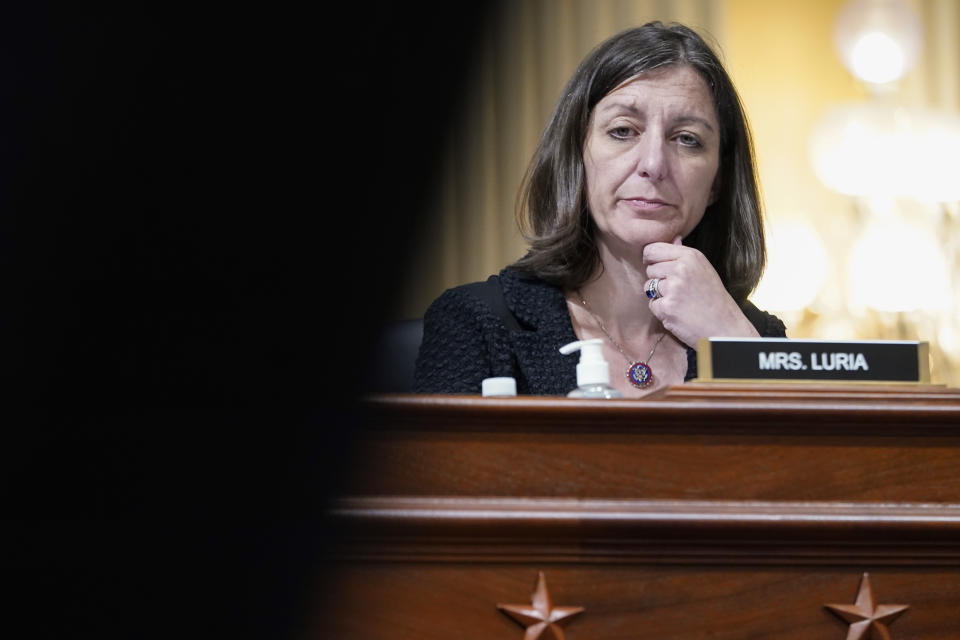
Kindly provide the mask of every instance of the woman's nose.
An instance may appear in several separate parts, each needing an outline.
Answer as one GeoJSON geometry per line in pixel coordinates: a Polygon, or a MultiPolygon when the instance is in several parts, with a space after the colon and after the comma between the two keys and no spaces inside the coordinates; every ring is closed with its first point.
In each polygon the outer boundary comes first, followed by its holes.
{"type": "Polygon", "coordinates": [[[660,181],[666,176],[667,170],[666,143],[661,139],[652,135],[648,132],[640,141],[636,148],[638,156],[636,170],[639,175],[654,181],[660,181]]]}

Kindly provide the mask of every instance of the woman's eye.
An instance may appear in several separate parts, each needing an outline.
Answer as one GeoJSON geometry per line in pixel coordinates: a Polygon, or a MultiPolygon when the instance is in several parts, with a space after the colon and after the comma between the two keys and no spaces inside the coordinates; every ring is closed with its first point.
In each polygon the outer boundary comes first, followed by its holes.
{"type": "Polygon", "coordinates": [[[680,133],[676,138],[679,143],[683,146],[688,147],[700,147],[701,143],[697,137],[691,134],[685,133],[680,133]]]}
{"type": "Polygon", "coordinates": [[[629,138],[632,134],[632,129],[628,127],[615,127],[609,131],[609,135],[617,139],[623,140],[629,138]]]}

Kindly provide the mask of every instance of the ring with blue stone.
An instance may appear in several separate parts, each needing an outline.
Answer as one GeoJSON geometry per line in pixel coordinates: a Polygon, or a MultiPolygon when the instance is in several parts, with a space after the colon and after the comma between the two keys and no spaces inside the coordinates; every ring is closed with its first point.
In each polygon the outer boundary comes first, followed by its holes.
{"type": "Polygon", "coordinates": [[[648,282],[645,288],[645,292],[648,298],[649,299],[654,300],[663,297],[659,290],[658,286],[660,281],[660,278],[654,278],[648,282]]]}

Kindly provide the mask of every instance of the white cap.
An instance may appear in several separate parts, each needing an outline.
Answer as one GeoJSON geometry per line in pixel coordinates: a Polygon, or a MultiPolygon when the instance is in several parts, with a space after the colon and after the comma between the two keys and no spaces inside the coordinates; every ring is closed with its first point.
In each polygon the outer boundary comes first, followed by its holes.
{"type": "Polygon", "coordinates": [[[495,396],[517,396],[515,379],[511,377],[492,377],[482,380],[482,396],[486,397],[495,396]]]}
{"type": "Polygon", "coordinates": [[[581,354],[580,360],[576,367],[578,387],[600,384],[609,385],[610,379],[608,363],[603,359],[602,350],[603,340],[598,338],[573,342],[563,346],[559,349],[562,354],[567,355],[579,350],[581,354]]]}

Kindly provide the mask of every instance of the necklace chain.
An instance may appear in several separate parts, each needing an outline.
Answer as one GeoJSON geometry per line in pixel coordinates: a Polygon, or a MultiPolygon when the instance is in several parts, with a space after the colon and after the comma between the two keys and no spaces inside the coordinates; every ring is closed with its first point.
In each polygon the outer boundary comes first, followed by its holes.
{"type": "MultiPolygon", "coordinates": [[[[625,358],[630,365],[637,361],[630,357],[624,350],[621,345],[617,342],[606,328],[600,318],[592,311],[579,290],[575,290],[584,308],[588,313],[597,323],[600,329],[617,349],[625,358]]],[[[655,342],[646,360],[646,364],[650,362],[660,342],[667,332],[663,332],[655,342]]]]}

